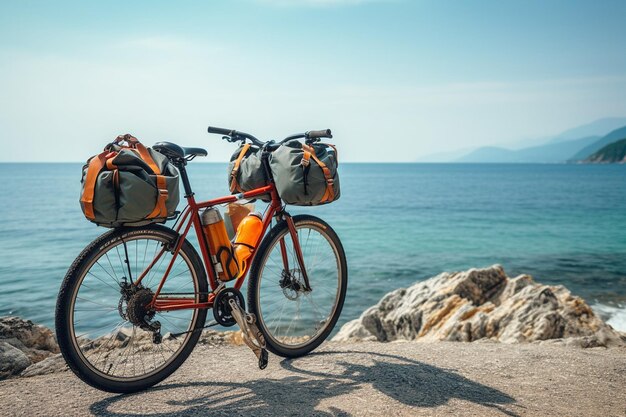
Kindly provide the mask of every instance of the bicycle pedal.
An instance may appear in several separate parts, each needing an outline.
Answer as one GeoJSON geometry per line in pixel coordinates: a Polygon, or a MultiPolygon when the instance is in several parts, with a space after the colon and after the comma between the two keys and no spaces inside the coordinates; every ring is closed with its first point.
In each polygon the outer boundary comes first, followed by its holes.
{"type": "Polygon", "coordinates": [[[267,367],[268,363],[268,353],[266,349],[262,348],[260,353],[259,362],[258,360],[259,369],[263,370],[267,367]]]}

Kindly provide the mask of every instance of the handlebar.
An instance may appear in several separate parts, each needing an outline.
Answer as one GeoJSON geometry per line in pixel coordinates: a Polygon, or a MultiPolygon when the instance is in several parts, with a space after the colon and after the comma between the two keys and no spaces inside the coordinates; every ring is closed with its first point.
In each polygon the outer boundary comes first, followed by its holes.
{"type": "Polygon", "coordinates": [[[268,148],[271,151],[278,147],[279,145],[291,140],[305,138],[307,143],[311,143],[319,141],[320,138],[331,138],[333,137],[330,129],[311,131],[306,132],[289,136],[277,143],[272,140],[264,142],[249,134],[244,132],[235,131],[237,130],[209,126],[207,130],[210,133],[226,135],[222,138],[232,142],[250,140],[255,145],[268,148]]]}
{"type": "Polygon", "coordinates": [[[233,132],[235,132],[234,130],[221,128],[217,127],[213,127],[209,126],[208,129],[208,133],[213,133],[218,134],[229,135],[233,132]]]}
{"type": "Polygon", "coordinates": [[[306,137],[313,139],[316,138],[332,138],[331,130],[330,129],[326,129],[324,130],[310,131],[305,133],[306,137]]]}

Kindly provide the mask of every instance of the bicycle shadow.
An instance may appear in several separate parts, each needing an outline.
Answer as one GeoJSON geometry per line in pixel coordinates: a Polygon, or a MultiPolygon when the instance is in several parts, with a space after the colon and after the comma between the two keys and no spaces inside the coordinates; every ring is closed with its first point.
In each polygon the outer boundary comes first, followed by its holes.
{"type": "Polygon", "coordinates": [[[142,393],[115,396],[93,403],[89,408],[93,415],[118,417],[142,415],[154,417],[167,416],[230,415],[296,415],[351,416],[350,412],[334,407],[328,407],[326,411],[315,409],[326,399],[354,393],[364,386],[370,385],[377,391],[394,400],[411,407],[433,408],[457,399],[496,409],[507,415],[518,416],[502,406],[517,403],[514,398],[496,389],[470,380],[454,372],[396,355],[353,351],[313,353],[303,358],[291,360],[281,360],[280,367],[295,374],[279,379],[262,379],[238,383],[222,382],[196,382],[161,385],[142,393]],[[320,356],[351,355],[351,361],[342,360],[334,363],[331,371],[323,372],[318,369],[320,356]],[[307,370],[307,366],[317,368],[307,370]]]}
{"type": "MultiPolygon", "coordinates": [[[[516,400],[512,397],[496,389],[471,380],[451,371],[400,356],[381,353],[353,351],[326,352],[312,353],[307,357],[341,354],[363,355],[372,364],[343,361],[336,362],[335,378],[348,380],[361,384],[366,383],[371,384],[374,389],[408,406],[431,408],[446,404],[452,399],[457,399],[474,403],[487,407],[495,408],[508,415],[517,416],[513,411],[507,410],[498,405],[515,404],[516,400]]],[[[280,363],[284,369],[313,377],[327,375],[318,371],[312,371],[298,368],[294,365],[298,360],[285,360],[280,363]]]]}
{"type": "Polygon", "coordinates": [[[297,376],[291,376],[280,379],[265,379],[240,383],[212,382],[208,381],[202,382],[178,383],[157,386],[145,392],[126,395],[118,395],[96,402],[90,406],[91,414],[97,416],[120,417],[136,417],[137,415],[155,417],[174,416],[178,417],[197,416],[224,416],[243,415],[266,416],[289,415],[310,415],[348,417],[350,414],[332,406],[326,411],[316,409],[322,399],[352,392],[357,384],[346,384],[332,380],[310,380],[297,376]],[[130,410],[123,410],[128,407],[126,403],[139,405],[130,410]],[[148,409],[159,409],[150,413],[148,409]],[[161,398],[167,393],[167,399],[161,398]],[[144,408],[142,404],[151,404],[144,408]],[[191,396],[193,398],[177,399],[191,396]]]}

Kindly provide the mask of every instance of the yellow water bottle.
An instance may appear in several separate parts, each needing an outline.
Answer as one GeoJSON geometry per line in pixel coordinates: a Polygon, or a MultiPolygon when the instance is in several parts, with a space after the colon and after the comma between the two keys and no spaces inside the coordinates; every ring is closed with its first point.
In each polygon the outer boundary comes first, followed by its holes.
{"type": "Polygon", "coordinates": [[[257,244],[263,229],[263,225],[260,214],[256,213],[252,213],[245,217],[238,226],[233,245],[234,251],[234,256],[236,260],[240,276],[246,271],[247,266],[247,262],[251,256],[257,244]]]}

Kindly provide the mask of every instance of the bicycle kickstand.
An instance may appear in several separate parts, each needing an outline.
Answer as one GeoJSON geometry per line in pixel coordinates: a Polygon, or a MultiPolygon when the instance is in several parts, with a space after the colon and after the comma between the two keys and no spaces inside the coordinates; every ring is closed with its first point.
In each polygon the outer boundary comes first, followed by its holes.
{"type": "Polygon", "coordinates": [[[233,317],[242,331],[244,341],[248,347],[250,347],[258,359],[258,364],[260,369],[266,369],[268,362],[268,353],[266,349],[266,343],[263,335],[256,324],[256,318],[254,314],[245,312],[241,307],[234,299],[230,299],[229,304],[231,308],[233,317]]]}

